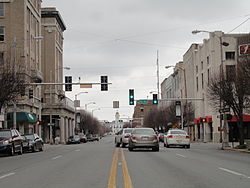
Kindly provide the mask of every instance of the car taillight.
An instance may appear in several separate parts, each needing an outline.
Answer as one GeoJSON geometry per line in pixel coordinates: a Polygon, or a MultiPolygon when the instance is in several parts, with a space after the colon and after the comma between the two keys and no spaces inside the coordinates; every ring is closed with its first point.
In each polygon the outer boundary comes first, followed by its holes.
{"type": "Polygon", "coordinates": [[[124,136],[124,138],[129,138],[131,136],[124,136]]]}
{"type": "Polygon", "coordinates": [[[137,138],[134,136],[130,137],[135,140],[137,138]]]}
{"type": "Polygon", "coordinates": [[[191,138],[189,137],[191,136],[186,136],[187,139],[191,138]]]}
{"type": "Polygon", "coordinates": [[[167,138],[173,138],[173,135],[168,135],[167,138]]]}
{"type": "Polygon", "coordinates": [[[154,140],[157,140],[159,138],[156,136],[154,136],[154,140]]]}

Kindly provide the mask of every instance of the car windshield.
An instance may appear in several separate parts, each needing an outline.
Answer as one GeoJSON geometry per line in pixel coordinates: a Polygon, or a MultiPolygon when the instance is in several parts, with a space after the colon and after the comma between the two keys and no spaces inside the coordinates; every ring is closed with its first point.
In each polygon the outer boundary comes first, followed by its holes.
{"type": "Polygon", "coordinates": [[[124,133],[130,133],[134,130],[132,129],[128,129],[124,130],[124,133]]]}
{"type": "Polygon", "coordinates": [[[35,138],[34,135],[25,135],[26,138],[30,140],[33,140],[35,138]]]}
{"type": "Polygon", "coordinates": [[[155,134],[154,130],[150,129],[136,129],[131,133],[136,134],[141,134],[150,135],[155,134]]]}
{"type": "Polygon", "coordinates": [[[11,132],[9,131],[1,131],[0,134],[0,138],[11,138],[11,132]]]}
{"type": "Polygon", "coordinates": [[[170,134],[181,134],[186,135],[186,132],[184,131],[179,130],[181,131],[178,130],[173,130],[175,131],[170,131],[170,134]]]}

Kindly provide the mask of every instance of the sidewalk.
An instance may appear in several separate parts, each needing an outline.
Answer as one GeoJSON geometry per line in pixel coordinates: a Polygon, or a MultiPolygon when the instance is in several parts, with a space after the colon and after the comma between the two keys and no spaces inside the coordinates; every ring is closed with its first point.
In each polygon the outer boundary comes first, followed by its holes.
{"type": "Polygon", "coordinates": [[[224,150],[229,150],[233,151],[242,152],[249,153],[250,155],[250,150],[246,149],[238,149],[231,147],[224,147],[224,150]]]}

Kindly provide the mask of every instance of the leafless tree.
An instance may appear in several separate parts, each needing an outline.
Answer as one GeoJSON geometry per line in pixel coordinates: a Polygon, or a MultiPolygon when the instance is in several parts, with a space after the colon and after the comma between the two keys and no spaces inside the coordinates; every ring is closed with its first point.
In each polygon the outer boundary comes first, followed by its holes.
{"type": "Polygon", "coordinates": [[[24,70],[22,66],[18,63],[17,62],[14,66],[12,65],[10,60],[6,58],[0,62],[0,85],[1,89],[0,96],[0,112],[3,107],[3,106],[8,104],[10,102],[15,101],[18,96],[24,94],[25,88],[27,87],[27,83],[26,85],[24,79],[24,73],[23,75],[24,70]]]}
{"type": "Polygon", "coordinates": [[[84,130],[86,134],[87,132],[89,133],[96,134],[100,133],[101,129],[101,125],[100,122],[89,113],[84,110],[81,110],[80,113],[80,121],[79,126],[80,124],[80,130],[84,130]]]}
{"type": "Polygon", "coordinates": [[[216,76],[212,79],[208,88],[208,97],[211,103],[216,109],[220,109],[220,102],[226,106],[231,108],[237,120],[237,124],[239,132],[239,139],[240,145],[244,144],[243,121],[243,115],[245,110],[249,109],[250,105],[249,95],[250,93],[250,70],[249,65],[250,61],[247,60],[240,63],[238,63],[234,71],[231,70],[226,76],[222,73],[216,76]]]}

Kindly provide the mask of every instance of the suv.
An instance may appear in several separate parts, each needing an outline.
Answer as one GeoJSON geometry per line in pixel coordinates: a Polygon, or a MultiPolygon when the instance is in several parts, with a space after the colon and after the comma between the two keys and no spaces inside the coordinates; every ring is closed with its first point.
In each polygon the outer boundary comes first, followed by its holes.
{"type": "Polygon", "coordinates": [[[122,145],[122,147],[126,147],[127,144],[128,146],[130,136],[133,129],[134,128],[125,128],[121,130],[116,134],[115,139],[115,143],[116,147],[120,147],[118,146],[122,145]]]}
{"type": "Polygon", "coordinates": [[[14,129],[3,129],[1,130],[0,131],[0,153],[6,153],[12,156],[13,155],[16,153],[20,154],[20,156],[23,152],[22,148],[22,144],[23,140],[19,132],[20,131],[18,131],[14,129]]]}

